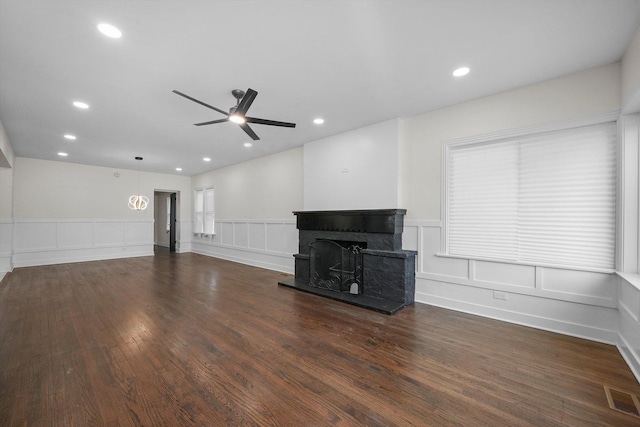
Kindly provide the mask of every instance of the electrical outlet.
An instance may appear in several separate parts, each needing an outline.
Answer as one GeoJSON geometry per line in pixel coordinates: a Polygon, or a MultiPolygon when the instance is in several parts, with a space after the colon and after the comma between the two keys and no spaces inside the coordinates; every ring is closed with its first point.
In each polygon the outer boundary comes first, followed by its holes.
{"type": "Polygon", "coordinates": [[[507,293],[505,292],[498,291],[494,291],[493,295],[494,297],[494,299],[507,300],[507,293]]]}

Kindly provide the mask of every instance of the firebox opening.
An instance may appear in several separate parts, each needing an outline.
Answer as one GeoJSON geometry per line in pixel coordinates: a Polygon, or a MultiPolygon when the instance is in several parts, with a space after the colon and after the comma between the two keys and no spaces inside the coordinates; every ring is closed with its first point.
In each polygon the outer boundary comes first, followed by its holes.
{"type": "Polygon", "coordinates": [[[344,292],[352,294],[363,294],[362,277],[362,250],[367,248],[367,242],[318,239],[310,244],[310,277],[309,286],[340,292],[344,292]]]}

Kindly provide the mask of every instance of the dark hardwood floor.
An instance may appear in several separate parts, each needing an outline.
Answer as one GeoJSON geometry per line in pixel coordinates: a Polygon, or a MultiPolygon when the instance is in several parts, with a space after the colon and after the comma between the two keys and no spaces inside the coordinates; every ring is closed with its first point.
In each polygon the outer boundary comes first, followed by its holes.
{"type": "Polygon", "coordinates": [[[359,425],[368,426],[543,426],[640,425],[640,419],[608,409],[603,384],[638,394],[640,387],[615,347],[419,304],[389,316],[278,286],[277,281],[288,275],[193,254],[171,254],[159,247],[155,257],[19,268],[0,283],[0,426],[226,426],[230,425],[289,426],[359,425]]]}

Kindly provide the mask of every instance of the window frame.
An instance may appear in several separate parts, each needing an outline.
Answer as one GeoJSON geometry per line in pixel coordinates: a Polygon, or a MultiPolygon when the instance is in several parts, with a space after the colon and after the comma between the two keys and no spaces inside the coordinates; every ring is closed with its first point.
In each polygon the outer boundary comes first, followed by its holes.
{"type": "Polygon", "coordinates": [[[208,186],[210,187],[194,188],[193,219],[193,224],[192,231],[194,235],[207,236],[215,236],[215,190],[213,186],[208,186]],[[202,217],[201,221],[198,221],[199,206],[198,205],[198,193],[202,193],[202,209],[201,213],[202,217]],[[212,211],[207,210],[207,195],[210,191],[212,195],[212,211]],[[210,212],[211,214],[211,232],[206,232],[208,231],[206,227],[207,215],[210,212]],[[195,231],[197,226],[199,231],[195,231]]]}

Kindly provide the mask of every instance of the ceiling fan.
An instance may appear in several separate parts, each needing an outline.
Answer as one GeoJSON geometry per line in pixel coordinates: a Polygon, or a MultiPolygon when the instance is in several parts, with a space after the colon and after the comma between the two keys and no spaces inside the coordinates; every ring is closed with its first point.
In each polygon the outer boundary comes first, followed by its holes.
{"type": "Polygon", "coordinates": [[[172,91],[176,94],[227,116],[226,118],[199,123],[194,124],[200,126],[221,123],[229,121],[236,123],[254,140],[260,139],[254,131],[249,127],[248,123],[256,124],[294,128],[296,124],[292,123],[249,117],[245,115],[258,93],[258,92],[250,88],[246,92],[235,88],[231,93],[236,99],[236,105],[230,108],[228,112],[205,103],[176,90],[172,91]]]}

